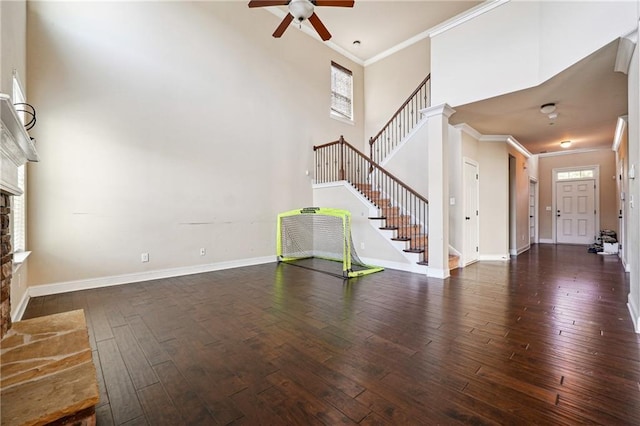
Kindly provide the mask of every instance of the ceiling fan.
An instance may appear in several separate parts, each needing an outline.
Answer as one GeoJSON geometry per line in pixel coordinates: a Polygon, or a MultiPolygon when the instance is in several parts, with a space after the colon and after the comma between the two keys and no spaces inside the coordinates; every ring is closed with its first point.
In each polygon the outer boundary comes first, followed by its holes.
{"type": "Polygon", "coordinates": [[[294,19],[301,24],[307,18],[323,41],[329,40],[331,35],[314,11],[315,6],[353,7],[355,2],[346,0],[251,0],[248,5],[251,8],[273,6],[288,6],[289,12],[284,18],[273,34],[273,37],[280,38],[283,34],[289,25],[294,19]]]}

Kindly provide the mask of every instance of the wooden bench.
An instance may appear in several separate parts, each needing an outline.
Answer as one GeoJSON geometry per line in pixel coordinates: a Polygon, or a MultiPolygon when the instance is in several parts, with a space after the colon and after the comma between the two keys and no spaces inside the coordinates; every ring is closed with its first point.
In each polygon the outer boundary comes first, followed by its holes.
{"type": "Polygon", "coordinates": [[[0,342],[0,425],[55,425],[70,424],[88,426],[95,425],[95,406],[98,402],[99,394],[95,367],[92,360],[92,352],[89,342],[86,320],[82,310],[74,311],[16,322],[0,342]]]}

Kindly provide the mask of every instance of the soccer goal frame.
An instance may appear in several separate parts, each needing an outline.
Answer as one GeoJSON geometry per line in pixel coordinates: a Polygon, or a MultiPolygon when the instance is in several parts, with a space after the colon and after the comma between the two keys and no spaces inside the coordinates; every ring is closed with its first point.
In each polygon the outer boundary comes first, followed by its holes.
{"type": "Polygon", "coordinates": [[[352,241],[351,232],[351,215],[349,211],[340,209],[328,208],[309,207],[290,211],[279,214],[277,220],[277,257],[279,262],[285,262],[311,269],[347,278],[352,278],[382,271],[382,267],[367,265],[358,257],[352,241]],[[325,267],[325,262],[332,262],[333,266],[329,268],[325,267]],[[335,262],[341,264],[341,270],[336,268],[335,262]],[[308,259],[316,259],[315,263],[308,259]]]}

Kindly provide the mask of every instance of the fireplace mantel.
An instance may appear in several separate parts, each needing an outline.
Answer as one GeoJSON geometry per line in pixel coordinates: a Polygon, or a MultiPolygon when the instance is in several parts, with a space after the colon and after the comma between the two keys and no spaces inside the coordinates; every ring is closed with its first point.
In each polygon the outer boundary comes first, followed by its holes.
{"type": "Polygon", "coordinates": [[[0,191],[8,193],[12,195],[21,195],[22,191],[18,185],[18,167],[23,165],[28,161],[38,161],[39,159],[33,142],[19,119],[17,112],[8,95],[0,93],[0,162],[0,191]]]}

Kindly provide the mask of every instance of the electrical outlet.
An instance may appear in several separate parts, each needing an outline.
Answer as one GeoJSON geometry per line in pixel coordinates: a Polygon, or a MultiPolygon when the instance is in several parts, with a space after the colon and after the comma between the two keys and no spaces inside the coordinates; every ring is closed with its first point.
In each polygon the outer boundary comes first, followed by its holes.
{"type": "Polygon", "coordinates": [[[365,248],[365,243],[363,242],[361,242],[360,246],[363,251],[365,248]]]}
{"type": "Polygon", "coordinates": [[[200,256],[205,256],[206,254],[206,249],[204,248],[200,248],[200,256]]]}
{"type": "Polygon", "coordinates": [[[141,256],[141,262],[144,263],[149,262],[149,253],[142,253],[141,256]]]}

